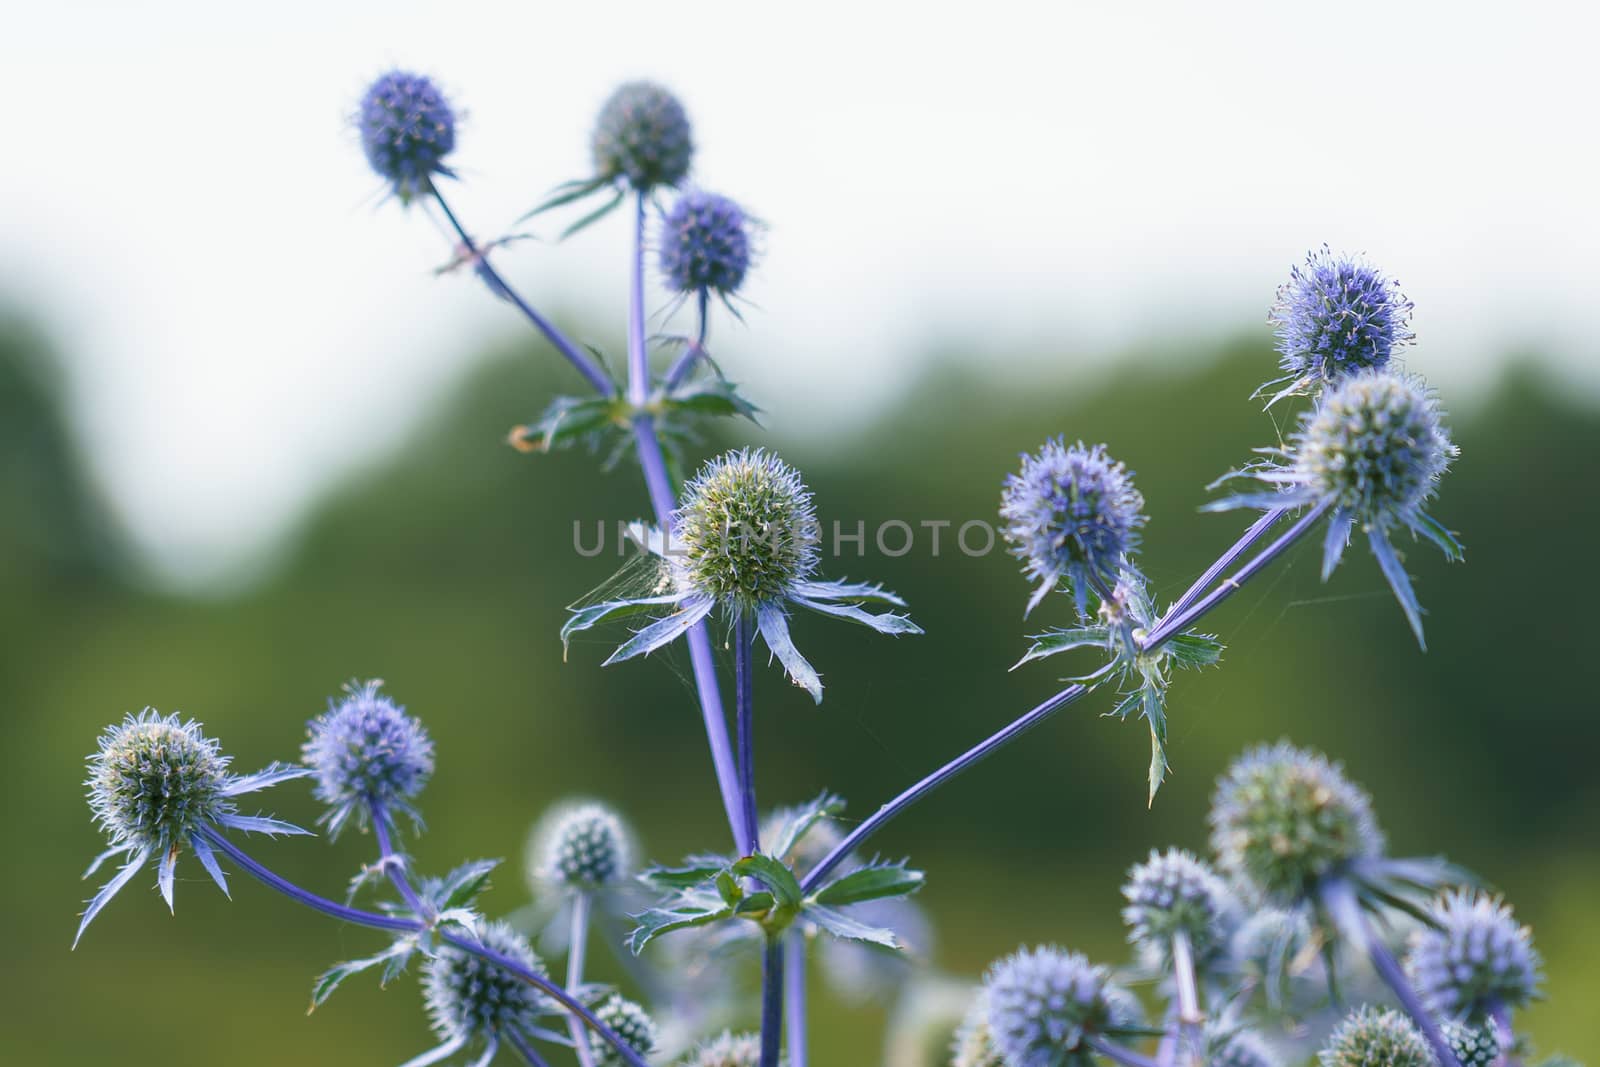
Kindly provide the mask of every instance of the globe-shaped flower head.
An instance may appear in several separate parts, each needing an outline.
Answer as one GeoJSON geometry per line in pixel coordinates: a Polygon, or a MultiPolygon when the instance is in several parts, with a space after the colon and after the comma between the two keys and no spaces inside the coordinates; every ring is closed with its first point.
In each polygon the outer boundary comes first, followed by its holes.
{"type": "Polygon", "coordinates": [[[728,296],[740,287],[750,266],[752,255],[750,221],[737,203],[727,197],[700,190],[691,190],[681,195],[663,219],[660,236],[659,267],[668,285],[676,291],[687,294],[728,296]]]}
{"type": "Polygon", "coordinates": [[[1319,754],[1284,742],[1251,750],[1238,759],[1219,780],[1209,814],[1212,847],[1224,872],[1254,885],[1274,903],[1292,908],[1315,896],[1325,880],[1343,874],[1354,862],[1380,859],[1384,846],[1367,794],[1345,777],[1340,767],[1319,754]]]}
{"type": "Polygon", "coordinates": [[[988,1025],[995,1045],[1008,1067],[1054,1067],[1059,1064],[1086,1067],[1092,1062],[1091,1041],[1111,1030],[1130,1026],[1131,1003],[1126,993],[1111,983],[1106,968],[1093,965],[1080,954],[1049,946],[1021,951],[994,964],[984,978],[988,1025]]]}
{"type": "Polygon", "coordinates": [[[389,182],[403,203],[430,189],[433,174],[452,175],[443,160],[454,149],[456,118],[453,108],[438,87],[426,76],[394,69],[378,77],[363,95],[357,119],[363,149],[374,171],[389,182]]]}
{"type": "Polygon", "coordinates": [[[633,873],[633,854],[632,835],[620,817],[610,809],[598,803],[582,802],[560,805],[543,818],[535,829],[529,856],[530,870],[535,882],[583,891],[613,887],[626,881],[633,873]]]}
{"type": "Polygon", "coordinates": [[[678,1067],[759,1067],[760,1057],[760,1035],[747,1033],[735,1034],[726,1031],[716,1037],[701,1043],[678,1061],[678,1067]]]}
{"type": "Polygon", "coordinates": [[[666,89],[647,80],[624,83],[604,102],[591,136],[591,151],[598,176],[608,180],[624,179],[636,192],[647,192],[659,185],[675,186],[687,176],[693,152],[691,129],[687,114],[678,99],[666,89]]]}
{"type": "Polygon", "coordinates": [[[84,875],[89,878],[108,858],[126,857],[120,870],[89,902],[77,931],[78,938],[107,902],[152,858],[158,858],[158,887],[172,908],[176,861],[184,848],[189,848],[224,893],[227,883],[214,855],[214,836],[223,828],[272,834],[301,834],[307,831],[269,817],[239,815],[233,798],[306,774],[303,769],[275,764],[253,775],[229,774],[230,758],[222,754],[217,742],[204,736],[198,723],[146,709],[103,731],[97,752],[88,758],[88,801],[97,825],[108,835],[110,847],[95,859],[84,875]]]}
{"type": "Polygon", "coordinates": [[[1423,1034],[1408,1017],[1393,1009],[1378,1009],[1368,1006],[1350,1015],[1335,1028],[1318,1057],[1322,1067],[1435,1067],[1435,1059],[1423,1034]]]}
{"type": "Polygon", "coordinates": [[[1476,1021],[1489,1016],[1497,1007],[1522,1008],[1537,996],[1540,979],[1540,957],[1533,947],[1529,927],[1518,923],[1507,905],[1486,895],[1462,891],[1446,895],[1429,911],[1434,925],[1415,932],[1407,959],[1409,973],[1427,1007],[1439,1016],[1476,1021]]]}
{"type": "MultiPolygon", "coordinates": [[[[639,1005],[614,993],[594,1009],[595,1016],[618,1035],[622,1041],[641,1056],[648,1056],[654,1051],[658,1038],[657,1026],[648,1013],[639,1005]]],[[[615,1047],[590,1031],[585,1031],[596,1067],[620,1067],[625,1061],[615,1047]]]]}
{"type": "Polygon", "coordinates": [[[1029,613],[1063,579],[1068,580],[1080,615],[1088,615],[1088,596],[1092,589],[1107,598],[1126,560],[1137,550],[1144,502],[1125,466],[1111,458],[1102,444],[1089,448],[1080,442],[1067,447],[1058,438],[1048,442],[1035,454],[1023,454],[1020,472],[1006,477],[1000,510],[1004,536],[1030,579],[1039,583],[1026,608],[1029,613]]]}
{"type": "Polygon", "coordinates": [[[329,711],[309,723],[309,737],[303,747],[303,760],[316,776],[315,796],[330,808],[323,819],[335,837],[354,816],[357,824],[365,828],[370,812],[377,812],[391,824],[398,813],[419,820],[411,802],[427,782],[434,768],[434,745],[420,722],[380,692],[380,681],[348,685],[344,699],[329,702],[329,711]]]}
{"type": "Polygon", "coordinates": [[[1275,326],[1282,370],[1291,384],[1285,393],[1319,388],[1357,371],[1388,366],[1396,348],[1413,340],[1409,325],[1413,307],[1393,280],[1359,257],[1335,255],[1326,246],[1307,255],[1304,265],[1293,268],[1290,278],[1279,290],[1270,318],[1275,326]]]}
{"type": "Polygon", "coordinates": [[[647,595],[577,607],[562,630],[563,641],[613,615],[636,616],[642,609],[671,611],[638,631],[605,662],[610,664],[651,652],[680,636],[719,608],[737,621],[751,621],[790,678],[821,703],[821,678],[796,648],[789,631],[787,607],[791,605],[852,621],[890,635],[922,633],[908,617],[889,611],[873,614],[868,605],[906,606],[903,600],[876,584],[818,580],[814,575],[820,552],[820,531],[810,493],[796,471],[773,454],[758,449],[730,452],[709,461],[685,487],[681,506],[673,515],[667,532],[636,526],[634,536],[662,561],[662,582],[647,595]]]}
{"type": "Polygon", "coordinates": [[[1446,1019],[1441,1025],[1441,1032],[1461,1067],[1490,1067],[1500,1056],[1501,1044],[1492,1025],[1476,1026],[1452,1019],[1446,1019]]]}
{"type": "MultiPolygon", "coordinates": [[[[425,1058],[415,1062],[436,1062],[454,1054],[478,1039],[486,1045],[486,1053],[479,1062],[488,1063],[503,1040],[523,1041],[541,1030],[539,1019],[554,1007],[537,989],[503,968],[459,948],[447,944],[428,957],[423,974],[424,1001],[432,1027],[442,1044],[425,1058]]],[[[523,936],[502,922],[480,922],[473,934],[482,945],[540,976],[548,976],[546,967],[523,936]]]]}
{"type": "Polygon", "coordinates": [[[1130,930],[1130,940],[1143,950],[1163,969],[1171,965],[1175,940],[1180,935],[1187,939],[1193,962],[1202,967],[1224,955],[1238,912],[1223,880],[1205,863],[1184,850],[1174,849],[1164,853],[1152,852],[1147,861],[1132,868],[1122,891],[1128,902],[1122,915],[1130,930]]]}

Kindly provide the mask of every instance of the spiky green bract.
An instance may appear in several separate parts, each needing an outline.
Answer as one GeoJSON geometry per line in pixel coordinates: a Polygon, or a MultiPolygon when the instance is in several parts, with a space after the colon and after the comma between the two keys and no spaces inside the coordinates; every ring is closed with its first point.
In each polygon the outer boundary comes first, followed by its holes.
{"type": "Polygon", "coordinates": [[[635,81],[620,85],[602,106],[591,136],[591,149],[596,175],[609,181],[624,180],[636,191],[647,192],[660,185],[675,186],[687,176],[694,149],[689,119],[681,103],[668,89],[648,81],[635,81]]]}
{"type": "Polygon", "coordinates": [[[1007,1067],[993,1037],[988,1021],[988,1008],[986,999],[981,993],[973,1002],[955,1033],[951,1050],[950,1067],[1007,1067]]]}
{"type": "MultiPolygon", "coordinates": [[[[444,945],[428,959],[423,972],[424,1001],[432,1028],[443,1043],[431,1054],[412,1060],[412,1064],[435,1062],[463,1049],[477,1039],[486,1047],[481,1063],[487,1063],[502,1041],[513,1035],[520,1040],[544,1031],[538,1025],[539,1017],[550,1012],[552,1005],[538,990],[503,968],[456,947],[444,945]]],[[[548,970],[523,936],[503,922],[477,922],[472,935],[481,945],[513,960],[527,970],[545,977],[548,970]]]]}
{"type": "Polygon", "coordinates": [[[1461,891],[1445,895],[1429,909],[1430,925],[1413,934],[1406,965],[1419,994],[1432,1012],[1443,1017],[1477,1020],[1487,1017],[1496,1007],[1523,1008],[1538,996],[1541,962],[1528,927],[1517,922],[1510,908],[1502,901],[1479,892],[1461,891]]]}
{"type": "Polygon", "coordinates": [[[1338,565],[1353,530],[1360,528],[1420,644],[1423,640],[1420,605],[1390,535],[1402,528],[1435,544],[1451,560],[1463,559],[1463,549],[1450,531],[1425,512],[1441,478],[1459,451],[1450,439],[1437,398],[1420,377],[1378,369],[1352,374],[1325,390],[1314,410],[1304,414],[1286,449],[1263,450],[1276,458],[1224,477],[1255,477],[1274,491],[1239,494],[1208,505],[1208,511],[1244,507],[1275,509],[1319,505],[1327,509],[1329,526],[1324,540],[1323,577],[1326,581],[1338,565]]]}
{"type": "MultiPolygon", "coordinates": [[[[613,992],[594,1009],[595,1016],[613,1031],[631,1048],[641,1056],[649,1056],[655,1049],[658,1038],[657,1024],[640,1005],[613,992]]],[[[620,1067],[625,1062],[614,1045],[585,1030],[585,1038],[589,1043],[595,1067],[620,1067]]]]}
{"type": "Polygon", "coordinates": [[[722,1034],[701,1043],[677,1062],[677,1067],[759,1067],[760,1055],[760,1038],[758,1034],[748,1033],[735,1034],[725,1030],[722,1034]]]}
{"type": "Polygon", "coordinates": [[[225,894],[227,883],[205,834],[223,828],[271,834],[303,834],[307,831],[270,817],[239,815],[233,798],[309,773],[302,768],[274,764],[259,772],[242,776],[229,773],[230,760],[194,720],[183,721],[177,713],[165,716],[148,707],[105,729],[98,741],[98,751],[88,758],[88,801],[96,823],[109,839],[109,848],[99,855],[84,874],[87,879],[110,857],[127,857],[116,875],[87,903],[73,945],[100,910],[150,859],[157,859],[158,887],[172,909],[176,862],[182,849],[187,846],[225,894]]]}
{"type": "Polygon", "coordinates": [[[587,801],[572,801],[556,806],[541,819],[531,838],[528,858],[530,879],[535,885],[560,886],[572,890],[593,890],[617,886],[632,878],[634,863],[633,835],[618,813],[603,804],[587,801]]]}
{"type": "Polygon", "coordinates": [[[1409,1018],[1398,1011],[1365,1006],[1344,1019],[1334,1030],[1318,1056],[1322,1067],[1434,1067],[1434,1057],[1423,1034],[1409,1018]]]}
{"type": "Polygon", "coordinates": [[[985,976],[986,1019],[995,1045],[1007,1067],[1087,1067],[1093,1061],[1090,1041],[1138,1024],[1131,1016],[1133,999],[1113,983],[1106,968],[1094,965],[1084,956],[1052,945],[1022,950],[993,964],[985,976]]]}
{"type": "Polygon", "coordinates": [[[1204,971],[1225,957],[1231,933],[1239,920],[1239,910],[1225,883],[1208,864],[1182,849],[1171,849],[1163,853],[1152,851],[1148,860],[1133,867],[1121,892],[1128,902],[1122,913],[1132,942],[1163,970],[1171,967],[1174,938],[1181,934],[1188,939],[1195,966],[1204,971]]]}
{"type": "Polygon", "coordinates": [[[1501,1045],[1492,1025],[1479,1026],[1447,1018],[1441,1025],[1441,1031],[1461,1067],[1489,1067],[1500,1056],[1501,1045]]]}
{"type": "Polygon", "coordinates": [[[340,701],[329,700],[329,711],[308,723],[308,739],[303,746],[303,761],[317,777],[315,796],[329,807],[322,820],[335,838],[351,819],[364,829],[374,808],[391,820],[401,813],[420,825],[420,816],[411,803],[430,778],[434,768],[434,746],[422,723],[381,692],[381,681],[348,684],[340,701]]]}
{"type": "Polygon", "coordinates": [[[1133,486],[1131,471],[1108,455],[1105,446],[1065,445],[1060,438],[1048,441],[1035,453],[1022,455],[1020,471],[1005,478],[1000,509],[1004,536],[1013,555],[1022,560],[1027,577],[1038,584],[1024,612],[1028,613],[1065,580],[1081,616],[1087,616],[1091,594],[1099,588],[1109,588],[1138,546],[1140,528],[1144,525],[1143,498],[1133,486]]]}
{"type": "Polygon", "coordinates": [[[772,454],[758,449],[730,452],[709,461],[688,485],[666,533],[638,526],[630,534],[662,561],[661,581],[649,595],[601,601],[576,607],[561,632],[563,640],[604,620],[667,612],[639,630],[605,662],[609,664],[650,653],[684,634],[719,609],[733,618],[753,616],[755,628],[792,681],[821,703],[823,688],[820,676],[795,645],[789,630],[789,606],[852,621],[889,636],[923,632],[907,616],[890,611],[872,612],[873,606],[905,607],[905,601],[878,585],[814,579],[821,535],[810,493],[794,469],[772,454]]]}
{"type": "Polygon", "coordinates": [[[1213,1024],[1206,1027],[1205,1036],[1205,1067],[1279,1067],[1281,1061],[1268,1044],[1257,1034],[1234,1025],[1221,1025],[1213,1024]]]}

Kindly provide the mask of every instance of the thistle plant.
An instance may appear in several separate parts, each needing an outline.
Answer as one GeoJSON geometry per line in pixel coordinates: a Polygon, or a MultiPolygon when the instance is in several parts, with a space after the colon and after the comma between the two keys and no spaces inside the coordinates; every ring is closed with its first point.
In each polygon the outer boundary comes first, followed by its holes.
{"type": "Polygon", "coordinates": [[[756,638],[818,704],[823,682],[790,633],[797,608],[890,635],[920,634],[903,599],[874,582],[828,578],[816,502],[798,470],[762,446],[689,461],[708,424],[753,427],[756,411],[711,353],[712,317],[731,313],[755,265],[753,220],[735,201],[690,185],[695,145],[688,109],[664,86],[625,84],[602,104],[589,141],[592,171],[559,185],[524,218],[573,236],[628,204],[626,349],[615,359],[568,336],[498,270],[510,241],[473,235],[441,190],[456,143],[456,107],[428,77],[394,70],[376,79],[355,110],[361,147],[388,194],[439,219],[459,243],[451,260],[533,328],[583,380],[584,394],[550,398],[509,440],[530,457],[578,445],[604,452],[606,469],[639,472],[649,509],[629,529],[642,553],[548,629],[564,643],[605,624],[628,627],[606,664],[685,646],[727,834],[673,863],[654,862],[621,813],[598,801],[560,802],[534,828],[525,871],[532,900],[508,918],[489,915],[481,900],[499,861],[469,859],[442,873],[422,873],[403,847],[402,832],[424,833],[419,800],[437,759],[427,728],[375,682],[354,683],[308,723],[301,764],[238,776],[196,723],[148,711],[108,728],[89,764],[90,810],[123,868],[85,908],[77,934],[149,862],[170,907],[177,859],[186,848],[225,891],[224,862],[313,911],[372,932],[371,954],[331,964],[311,984],[313,1009],[357,975],[394,984],[415,964],[436,1043],[406,1067],[449,1062],[708,1067],[807,1067],[810,966],[844,993],[909,999],[936,983],[969,999],[946,1060],[955,1067],[1193,1067],[1280,1067],[1294,1042],[1319,1041],[1323,1067],[1509,1067],[1526,1046],[1510,1015],[1539,991],[1538,961],[1527,932],[1497,899],[1463,892],[1466,873],[1440,860],[1390,858],[1369,796],[1326,756],[1285,743],[1251,748],[1220,777],[1209,817],[1211,856],[1159,850],[1131,869],[1122,895],[1133,959],[1117,971],[1056,945],[1020,950],[993,963],[978,987],[912,977],[926,959],[866,957],[929,941],[926,919],[909,899],[925,886],[924,872],[866,848],[902,812],[1066,708],[1093,697],[1116,719],[1142,718],[1152,739],[1143,795],[1152,805],[1171,764],[1169,719],[1191,713],[1171,692],[1177,670],[1219,666],[1225,646],[1200,625],[1224,602],[1320,528],[1325,580],[1359,526],[1421,643],[1421,611],[1393,537],[1406,530],[1460,559],[1459,542],[1430,512],[1456,452],[1435,395],[1395,355],[1410,340],[1410,304],[1375,266],[1322,249],[1293,271],[1273,310],[1284,377],[1263,387],[1272,401],[1304,402],[1283,445],[1233,473],[1264,485],[1208,506],[1264,511],[1175,601],[1158,604],[1141,549],[1145,501],[1107,444],[1046,440],[1000,482],[999,525],[1025,576],[1020,615],[1062,615],[1024,644],[1018,668],[1070,653],[1075,669],[1036,705],[846,825],[844,800],[830,792],[759,815],[753,727],[756,638]],[[289,822],[238,812],[238,796],[306,776],[330,838],[350,828],[372,837],[371,859],[352,875],[343,903],[287,880],[246,852],[239,834],[304,834],[289,822]],[[1346,1013],[1340,988],[1375,978],[1395,1004],[1346,1013]],[[588,980],[587,955],[596,944],[615,952],[624,977],[614,986],[588,980]],[[651,234],[667,327],[651,335],[646,290],[651,234]],[[1399,924],[1417,923],[1405,967],[1392,954],[1399,924]],[[1135,983],[1166,1004],[1148,1022],[1135,983]],[[724,673],[732,673],[732,729],[723,700],[724,673]]]}

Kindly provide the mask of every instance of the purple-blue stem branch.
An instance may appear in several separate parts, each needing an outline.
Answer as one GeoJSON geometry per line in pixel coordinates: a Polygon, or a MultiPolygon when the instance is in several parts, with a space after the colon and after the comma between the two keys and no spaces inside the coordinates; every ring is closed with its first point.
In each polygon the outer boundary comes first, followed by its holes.
{"type": "Polygon", "coordinates": [[[745,835],[752,851],[759,849],[759,820],[756,796],[753,725],[753,657],[754,627],[750,612],[741,610],[735,618],[733,627],[736,724],[741,810],[745,835]]]}
{"type": "Polygon", "coordinates": [[[506,1039],[519,1054],[533,1067],[549,1067],[549,1063],[534,1049],[530,1041],[514,1029],[508,1029],[504,1035],[506,1039]]]}
{"type": "Polygon", "coordinates": [[[786,1025],[788,1056],[788,1067],[808,1067],[808,1053],[806,967],[807,949],[805,935],[801,930],[796,929],[787,935],[785,990],[787,1008],[786,1025]]]}
{"type": "Polygon", "coordinates": [[[633,250],[630,273],[628,349],[628,398],[635,407],[642,407],[648,398],[651,384],[645,332],[644,293],[644,241],[646,206],[646,196],[641,192],[636,198],[633,250]]]}
{"type": "Polygon", "coordinates": [[[1493,1023],[1500,1046],[1500,1060],[1502,1067],[1521,1067],[1523,1061],[1515,1053],[1516,1038],[1510,1009],[1502,1002],[1496,1001],[1490,1012],[1490,1017],[1493,1023]]]}
{"type": "MultiPolygon", "coordinates": [[[[566,984],[568,989],[578,989],[582,985],[588,936],[591,898],[587,892],[579,891],[572,898],[571,934],[568,949],[566,984]]],[[[576,1054],[581,1067],[594,1067],[593,1053],[577,1019],[569,1015],[568,1023],[576,1054]]]]}
{"type": "Polygon", "coordinates": [[[1214,580],[1228,567],[1232,565],[1289,511],[1285,508],[1276,508],[1263,513],[1245,532],[1238,541],[1214,561],[1200,577],[1168,610],[1164,618],[1176,616],[1188,609],[1211,585],[1214,580]]]}
{"type": "Polygon", "coordinates": [[[1461,1067],[1435,1019],[1422,1003],[1400,966],[1362,912],[1363,934],[1369,958],[1379,975],[1395,995],[1404,1010],[1416,1024],[1430,1044],[1439,1067],[1461,1067]]]}
{"type": "Polygon", "coordinates": [[[1160,1067],[1159,1061],[1134,1052],[1112,1041],[1096,1036],[1086,1036],[1085,1043],[1103,1056],[1125,1067],[1160,1067]]]}
{"type": "MultiPolygon", "coordinates": [[[[425,922],[377,913],[342,905],[293,884],[256,861],[213,828],[204,826],[200,831],[209,844],[232,860],[239,868],[270,888],[309,908],[346,922],[392,932],[419,933],[429,929],[425,922]]],[[[612,1045],[631,1067],[650,1067],[625,1041],[564,989],[542,976],[528,970],[515,960],[501,954],[471,938],[441,928],[438,933],[442,941],[496,965],[554,999],[612,1045]]]]}
{"type": "Polygon", "coordinates": [[[701,290],[697,295],[698,328],[696,338],[685,346],[684,350],[670,366],[662,381],[662,392],[670,392],[678,386],[701,357],[705,355],[708,330],[709,294],[706,290],[701,290]]]}
{"type": "Polygon", "coordinates": [[[762,960],[762,1001],[760,1039],[760,1067],[778,1067],[781,1054],[784,1003],[783,993],[784,979],[784,941],[781,935],[766,938],[762,960]]]}
{"type": "Polygon", "coordinates": [[[390,831],[390,818],[387,809],[375,800],[369,797],[367,801],[369,816],[373,824],[375,837],[380,850],[380,862],[391,883],[414,914],[420,918],[429,918],[405,871],[405,858],[393,849],[390,831]]]}

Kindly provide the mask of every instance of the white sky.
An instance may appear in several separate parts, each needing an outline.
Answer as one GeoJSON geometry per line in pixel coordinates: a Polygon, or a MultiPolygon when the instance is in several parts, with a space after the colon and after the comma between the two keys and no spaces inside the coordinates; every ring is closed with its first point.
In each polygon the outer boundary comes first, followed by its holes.
{"type": "MultiPolygon", "coordinates": [[[[0,175],[0,297],[34,311],[72,357],[80,423],[93,431],[101,474],[134,530],[165,569],[193,580],[268,552],[327,478],[390,447],[484,342],[518,325],[466,281],[431,277],[448,252],[424,217],[381,203],[347,120],[366,81],[392,64],[435,74],[464,111],[453,203],[482,234],[506,226],[555,182],[585,173],[587,125],[615,82],[648,75],[678,90],[697,124],[699,180],[742,200],[770,223],[749,329],[726,330],[718,353],[787,435],[846,390],[860,397],[843,414],[860,419],[905,376],[914,352],[953,341],[1067,339],[1066,361],[1148,340],[1261,328],[1273,288],[1310,246],[1364,251],[1402,282],[1417,306],[1414,365],[1455,394],[1485,383],[1509,348],[1540,347],[1591,392],[1600,387],[1600,349],[1592,330],[1600,233],[1595,6],[1584,3],[830,3],[281,2],[256,8],[177,1],[7,3],[0,62],[5,117],[0,175]]],[[[566,246],[523,244],[502,266],[542,305],[622,314],[626,234],[619,223],[566,246]]]]}

